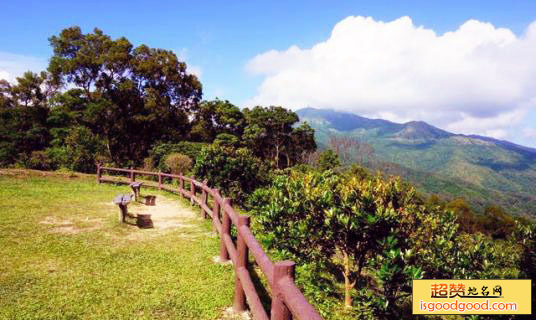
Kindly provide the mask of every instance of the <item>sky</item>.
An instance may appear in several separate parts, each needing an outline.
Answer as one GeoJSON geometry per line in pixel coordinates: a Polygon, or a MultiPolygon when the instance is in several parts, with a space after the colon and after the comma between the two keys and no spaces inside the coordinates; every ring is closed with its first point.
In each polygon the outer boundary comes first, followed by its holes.
{"type": "Polygon", "coordinates": [[[134,44],[173,50],[201,80],[205,99],[226,99],[241,107],[257,105],[279,105],[295,110],[305,107],[328,108],[399,122],[421,120],[455,133],[487,135],[536,148],[536,22],[536,1],[416,1],[254,1],[52,1],[3,2],[0,7],[0,77],[12,82],[26,70],[39,71],[45,69],[52,53],[47,39],[67,27],[77,25],[87,33],[98,27],[113,38],[124,36],[134,44]]]}

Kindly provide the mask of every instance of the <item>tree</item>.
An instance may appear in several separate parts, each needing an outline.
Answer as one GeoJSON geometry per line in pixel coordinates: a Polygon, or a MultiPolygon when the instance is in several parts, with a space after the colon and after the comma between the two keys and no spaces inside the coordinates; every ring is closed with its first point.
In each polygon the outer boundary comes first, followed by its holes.
{"type": "Polygon", "coordinates": [[[105,143],[98,135],[94,135],[87,127],[79,126],[75,126],[68,129],[66,137],[62,140],[55,141],[52,147],[46,150],[49,157],[53,159],[57,166],[64,167],[74,171],[90,173],[95,172],[98,159],[105,156],[105,143]]]}
{"type": "Polygon", "coordinates": [[[154,162],[155,166],[159,169],[163,171],[167,171],[168,169],[165,163],[165,159],[169,154],[176,153],[184,154],[190,158],[194,164],[202,149],[209,144],[203,143],[192,142],[186,141],[181,141],[177,143],[156,143],[149,153],[154,162]]]}
{"type": "Polygon", "coordinates": [[[344,299],[346,308],[352,306],[351,292],[361,277],[361,273],[368,258],[381,250],[380,241],[388,236],[395,225],[400,211],[414,201],[414,191],[408,188],[397,179],[383,180],[378,176],[371,180],[349,175],[339,176],[330,171],[322,172],[303,172],[293,171],[288,175],[277,177],[270,188],[257,191],[252,198],[251,203],[258,227],[258,232],[269,239],[268,244],[295,259],[308,262],[316,262],[320,265],[334,264],[334,268],[344,277],[344,299]]]}
{"type": "Polygon", "coordinates": [[[340,166],[340,161],[338,155],[334,152],[332,150],[328,149],[320,153],[316,162],[316,165],[319,170],[323,171],[331,169],[335,169],[336,167],[340,166]]]}
{"type": "Polygon", "coordinates": [[[340,157],[342,163],[347,164],[354,162],[362,164],[367,161],[371,161],[374,156],[374,148],[369,144],[360,141],[354,138],[345,136],[331,135],[329,138],[328,145],[330,149],[334,150],[336,154],[340,157]]]}
{"type": "Polygon", "coordinates": [[[314,130],[306,121],[299,126],[293,129],[291,136],[291,140],[290,145],[285,148],[285,154],[287,161],[287,168],[295,164],[307,162],[309,155],[316,151],[317,147],[314,136],[314,130]]]}
{"type": "Polygon", "coordinates": [[[246,144],[254,153],[258,157],[273,161],[275,167],[279,168],[291,166],[299,161],[303,161],[304,154],[315,151],[317,146],[314,142],[314,131],[309,125],[303,125],[295,129],[294,126],[299,120],[297,114],[280,106],[275,106],[265,107],[257,106],[252,109],[244,109],[244,113],[247,125],[244,130],[243,139],[246,144]]]}
{"type": "Polygon", "coordinates": [[[200,180],[208,180],[212,187],[219,188],[223,194],[231,198],[239,204],[244,203],[247,198],[253,191],[259,187],[264,186],[269,182],[268,169],[261,160],[253,156],[250,150],[243,148],[224,147],[216,145],[212,145],[203,148],[196,161],[193,171],[194,175],[200,180]]]}
{"type": "Polygon", "coordinates": [[[45,86],[46,74],[42,73],[40,75],[30,72],[26,72],[23,76],[16,79],[17,83],[12,86],[6,81],[0,81],[0,164],[5,165],[20,161],[24,164],[33,151],[39,151],[44,149],[47,145],[50,139],[47,123],[46,121],[49,113],[46,90],[42,91],[45,86]]]}
{"type": "Polygon", "coordinates": [[[200,104],[199,109],[195,114],[190,135],[194,141],[211,142],[220,134],[227,134],[239,137],[242,135],[245,125],[245,121],[244,116],[238,107],[226,100],[224,101],[218,99],[210,101],[204,101],[200,104]]]}
{"type": "Polygon", "coordinates": [[[188,156],[178,153],[173,153],[168,155],[167,155],[165,159],[165,163],[167,167],[173,174],[188,174],[188,171],[191,169],[192,165],[192,161],[188,156]]]}
{"type": "Polygon", "coordinates": [[[536,310],[536,260],[536,224],[532,223],[524,223],[516,222],[516,227],[514,232],[516,243],[520,243],[522,248],[522,253],[519,262],[519,268],[521,272],[521,277],[528,279],[532,279],[532,315],[536,310]]]}
{"type": "Polygon", "coordinates": [[[83,121],[94,133],[103,137],[110,155],[117,164],[125,164],[128,160],[141,161],[147,154],[153,143],[158,140],[168,141],[185,137],[189,130],[188,114],[196,109],[202,93],[200,83],[195,76],[187,72],[185,63],[178,60],[173,52],[161,49],[150,48],[144,45],[134,48],[126,38],[112,39],[97,28],[91,33],[83,34],[78,26],[64,29],[59,35],[49,38],[54,52],[48,68],[52,84],[56,87],[68,86],[77,90],[77,96],[83,104],[83,121]]]}

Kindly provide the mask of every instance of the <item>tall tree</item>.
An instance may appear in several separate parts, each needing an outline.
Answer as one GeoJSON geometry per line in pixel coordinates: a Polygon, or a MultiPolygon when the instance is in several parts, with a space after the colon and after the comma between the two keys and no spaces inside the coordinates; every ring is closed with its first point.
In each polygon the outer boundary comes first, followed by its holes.
{"type": "Polygon", "coordinates": [[[195,76],[187,72],[186,64],[180,61],[172,51],[150,48],[144,45],[134,48],[130,42],[124,37],[114,40],[97,28],[91,33],[84,34],[78,26],[64,29],[59,35],[49,39],[54,52],[48,68],[51,75],[51,83],[57,87],[66,86],[82,90],[80,97],[86,100],[84,115],[84,121],[94,133],[104,137],[110,155],[115,162],[125,164],[129,160],[139,160],[146,156],[152,144],[157,140],[166,141],[185,137],[189,130],[189,113],[196,109],[202,94],[201,84],[195,76]]]}
{"type": "Polygon", "coordinates": [[[257,106],[252,109],[244,109],[244,113],[247,125],[244,131],[243,139],[248,146],[258,157],[271,160],[277,168],[293,165],[292,159],[302,154],[303,151],[311,152],[317,149],[314,143],[314,131],[307,125],[298,128],[294,128],[295,124],[299,121],[297,114],[280,106],[275,106],[265,107],[257,106]]]}
{"type": "Polygon", "coordinates": [[[0,164],[5,165],[19,161],[24,163],[30,155],[32,151],[44,149],[48,143],[50,138],[46,121],[49,111],[47,101],[47,93],[45,89],[46,73],[36,74],[31,72],[27,72],[21,77],[17,78],[17,84],[11,85],[6,81],[0,81],[0,164]]]}
{"type": "Polygon", "coordinates": [[[215,99],[211,101],[204,101],[200,104],[199,109],[196,113],[192,126],[191,137],[194,140],[204,142],[211,142],[220,134],[230,134],[239,137],[242,135],[245,125],[245,120],[243,114],[238,107],[226,100],[215,99]]]}

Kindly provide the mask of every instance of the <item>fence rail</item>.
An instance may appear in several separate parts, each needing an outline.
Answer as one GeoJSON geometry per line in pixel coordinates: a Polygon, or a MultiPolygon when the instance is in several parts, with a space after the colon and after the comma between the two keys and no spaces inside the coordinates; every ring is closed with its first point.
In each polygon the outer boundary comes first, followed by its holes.
{"type": "Polygon", "coordinates": [[[294,275],[295,263],[290,261],[273,262],[266,254],[250,229],[250,217],[238,214],[234,209],[230,198],[222,197],[218,189],[209,188],[207,181],[199,182],[192,177],[156,172],[150,172],[131,169],[123,169],[97,166],[97,182],[127,183],[127,182],[115,179],[103,178],[102,173],[106,171],[111,172],[129,173],[130,183],[135,181],[137,175],[158,176],[158,186],[148,186],[177,193],[190,200],[192,204],[196,203],[201,208],[201,215],[205,218],[211,218],[214,231],[218,232],[220,239],[220,249],[219,258],[220,262],[232,261],[235,272],[235,289],[233,307],[235,312],[246,311],[247,304],[255,320],[289,320],[293,318],[303,320],[322,320],[322,318],[307,300],[294,282],[294,275]],[[266,278],[271,289],[271,304],[270,317],[265,310],[252,280],[248,267],[250,253],[266,278]],[[163,185],[162,177],[177,179],[179,183],[178,188],[171,188],[163,185]],[[237,232],[236,245],[231,235],[231,225],[235,225],[237,232]],[[209,197],[212,197],[212,208],[209,204],[209,197]],[[185,182],[189,184],[189,188],[185,188],[185,182]],[[198,192],[202,193],[199,198],[198,192]]]}

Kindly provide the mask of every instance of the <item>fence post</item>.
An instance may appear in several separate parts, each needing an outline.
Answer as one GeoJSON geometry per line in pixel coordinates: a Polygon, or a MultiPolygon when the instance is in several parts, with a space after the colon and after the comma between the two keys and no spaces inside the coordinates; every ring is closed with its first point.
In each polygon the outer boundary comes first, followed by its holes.
{"type": "Polygon", "coordinates": [[[190,197],[190,202],[192,206],[194,203],[194,198],[196,195],[196,189],[194,183],[194,178],[192,175],[190,182],[190,192],[191,196],[190,197]]]}
{"type": "Polygon", "coordinates": [[[131,167],[130,170],[130,181],[131,183],[135,181],[135,174],[133,169],[131,167]]]}
{"type": "MultiPolygon", "coordinates": [[[[219,222],[220,220],[220,205],[217,199],[217,198],[212,199],[214,200],[212,211],[212,218],[213,232],[214,230],[217,234],[218,232],[218,230],[216,226],[216,218],[219,222]]],[[[213,192],[217,194],[217,195],[221,197],[219,189],[213,189],[213,192]]]]}
{"type": "Polygon", "coordinates": [[[161,190],[162,188],[162,180],[161,171],[159,171],[158,176],[158,190],[161,190]]]}
{"type": "Polygon", "coordinates": [[[227,250],[226,247],[224,237],[225,239],[225,235],[229,235],[230,237],[231,223],[230,218],[228,214],[225,209],[227,203],[230,207],[232,205],[231,200],[230,198],[224,198],[223,200],[222,217],[222,228],[220,238],[220,262],[227,262],[229,259],[229,255],[227,250]]]}
{"type": "MultiPolygon", "coordinates": [[[[246,297],[245,292],[243,288],[237,271],[241,268],[247,268],[248,258],[248,248],[244,240],[240,234],[238,231],[237,244],[237,256],[235,270],[235,284],[234,307],[234,312],[241,312],[246,310],[246,297]]],[[[249,226],[250,222],[250,216],[245,216],[239,215],[238,218],[237,232],[240,227],[244,225],[249,226]]]]}
{"type": "Polygon", "coordinates": [[[294,280],[294,274],[295,262],[286,260],[288,261],[275,262],[274,267],[273,279],[272,288],[271,320],[291,320],[292,315],[290,311],[285,304],[278,283],[282,278],[286,277],[290,277],[291,280],[294,280]]]}
{"type": "Polygon", "coordinates": [[[182,173],[179,176],[179,191],[182,197],[184,198],[186,196],[183,194],[184,188],[184,181],[182,173]]]}
{"type": "MultiPolygon", "coordinates": [[[[208,180],[205,179],[203,182],[202,195],[202,204],[207,205],[208,205],[208,194],[205,189],[205,187],[207,187],[208,180]]],[[[208,217],[208,212],[205,211],[202,205],[201,208],[201,214],[206,220],[208,217]]]]}
{"type": "Polygon", "coordinates": [[[100,164],[97,163],[97,183],[101,183],[101,169],[100,164]]]}

